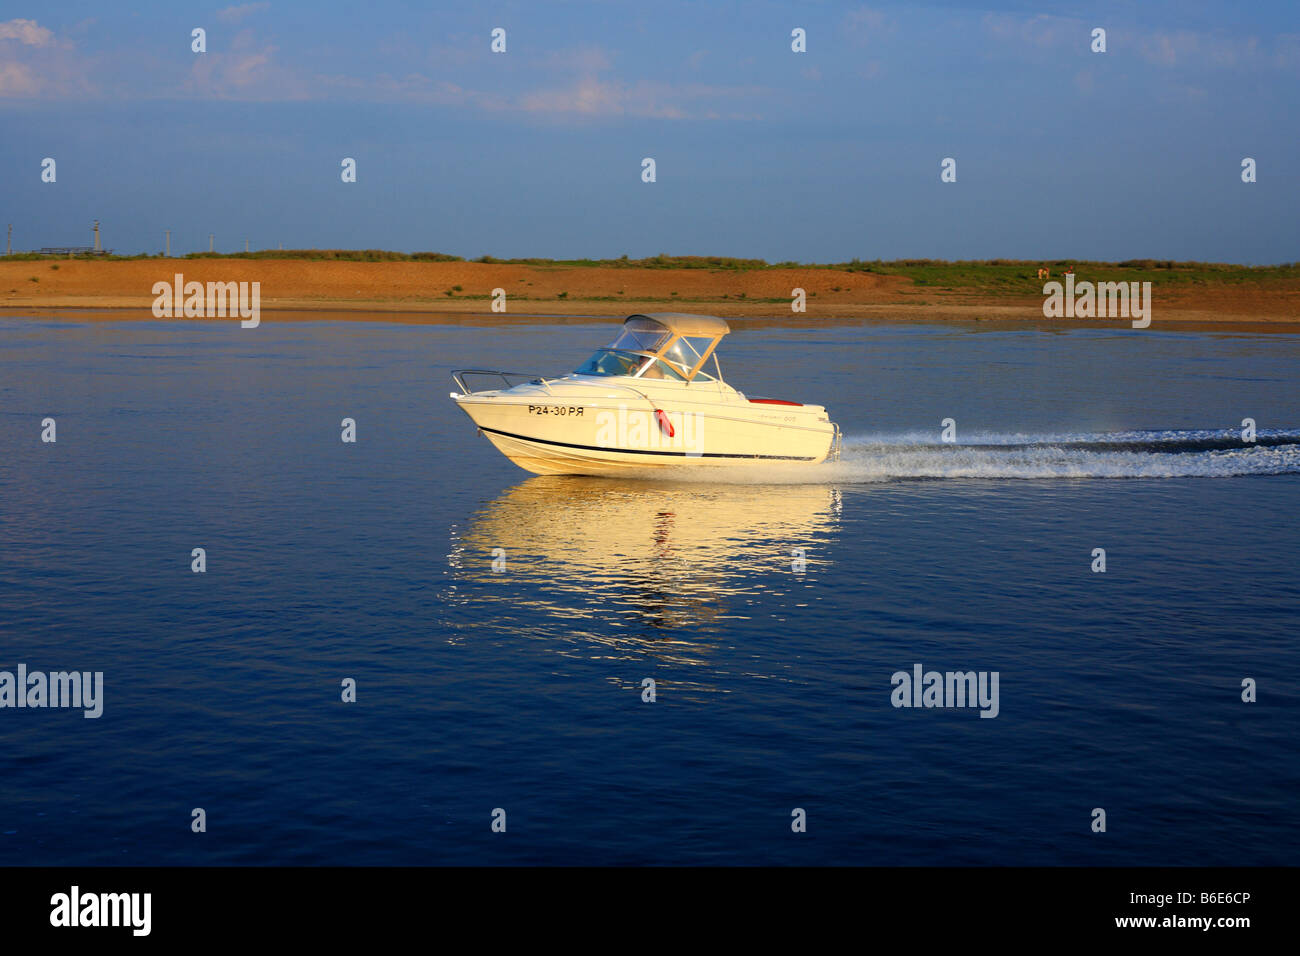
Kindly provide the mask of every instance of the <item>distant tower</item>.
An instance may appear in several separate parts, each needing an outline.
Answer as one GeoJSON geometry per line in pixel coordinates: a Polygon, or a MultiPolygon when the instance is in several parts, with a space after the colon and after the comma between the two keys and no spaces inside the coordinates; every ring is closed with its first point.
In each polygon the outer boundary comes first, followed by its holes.
{"type": "Polygon", "coordinates": [[[12,255],[12,224],[8,224],[8,229],[6,255],[12,255]]]}
{"type": "Polygon", "coordinates": [[[165,230],[165,256],[170,258],[170,230],[165,230]]]}
{"type": "Polygon", "coordinates": [[[247,238],[245,241],[245,252],[248,253],[249,251],[249,241],[247,238]]]}
{"type": "Polygon", "coordinates": [[[209,247],[209,251],[210,253],[214,251],[214,234],[210,233],[209,240],[210,240],[209,247]]]}
{"type": "Polygon", "coordinates": [[[100,254],[102,250],[99,229],[99,221],[95,219],[93,227],[93,249],[96,254],[100,254]]]}

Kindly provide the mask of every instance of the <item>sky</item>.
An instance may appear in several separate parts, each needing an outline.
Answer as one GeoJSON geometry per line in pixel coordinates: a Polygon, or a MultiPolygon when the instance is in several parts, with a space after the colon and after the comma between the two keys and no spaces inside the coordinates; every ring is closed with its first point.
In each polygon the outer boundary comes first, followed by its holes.
{"type": "Polygon", "coordinates": [[[170,228],[173,254],[207,249],[283,248],[375,248],[508,258],[718,255],[815,262],[897,258],[1076,260],[1173,259],[1263,264],[1300,260],[1300,2],[1234,2],[903,4],[732,2],[258,2],[233,4],[0,1],[0,226],[12,222],[14,250],[91,243],[91,220],[100,219],[104,244],[119,253],[159,252],[170,228]],[[356,160],[356,182],[342,182],[342,159],[356,160]],[[505,53],[491,52],[493,29],[505,29],[505,53]],[[1244,158],[1256,160],[1256,182],[1241,181],[1244,158]],[[194,28],[206,30],[206,53],[192,51],[194,28]],[[945,158],[955,159],[956,182],[940,181],[945,158]],[[1094,28],[1106,30],[1106,52],[1092,52],[1094,28]],[[791,50],[795,28],[806,31],[806,53],[791,50]],[[56,182],[41,181],[46,157],[55,159],[56,182]],[[642,182],[643,159],[655,160],[655,182],[642,182]]]}

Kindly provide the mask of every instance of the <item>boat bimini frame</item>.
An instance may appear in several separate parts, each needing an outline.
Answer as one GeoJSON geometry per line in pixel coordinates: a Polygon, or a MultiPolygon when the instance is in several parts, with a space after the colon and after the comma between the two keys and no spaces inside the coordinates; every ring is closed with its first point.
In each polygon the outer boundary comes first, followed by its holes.
{"type": "MultiPolygon", "coordinates": [[[[720,388],[724,383],[716,352],[717,345],[730,330],[724,321],[715,317],[672,314],[668,323],[669,314],[653,316],[637,314],[626,320],[618,338],[612,345],[598,349],[586,365],[562,379],[565,387],[584,386],[605,390],[618,389],[634,393],[654,408],[655,404],[644,392],[629,385],[609,381],[611,363],[624,364],[626,374],[616,376],[635,379],[672,377],[690,385],[695,382],[715,384],[720,388]],[[573,377],[585,375],[587,370],[604,378],[599,382],[586,382],[573,377]],[[701,371],[710,358],[713,362],[713,375],[701,371]]],[[[499,378],[507,389],[516,385],[511,379],[525,379],[530,384],[541,386],[548,395],[553,393],[550,386],[561,379],[548,379],[533,374],[481,369],[462,369],[452,371],[452,377],[464,397],[476,393],[465,384],[464,376],[485,376],[499,378]]]]}

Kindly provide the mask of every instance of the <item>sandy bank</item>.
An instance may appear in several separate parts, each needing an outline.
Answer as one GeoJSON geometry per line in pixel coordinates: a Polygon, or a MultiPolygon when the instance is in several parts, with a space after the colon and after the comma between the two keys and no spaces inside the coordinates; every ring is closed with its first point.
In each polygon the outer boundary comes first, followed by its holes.
{"type": "MultiPolygon", "coordinates": [[[[466,262],[372,262],[228,259],[99,261],[52,260],[0,261],[0,307],[11,313],[53,309],[148,310],[154,301],[153,284],[182,273],[187,281],[260,282],[263,313],[388,313],[405,316],[489,315],[492,289],[505,289],[509,314],[549,316],[616,316],[638,311],[699,311],[730,317],[793,316],[788,308],[793,287],[807,290],[807,312],[797,319],[844,321],[864,320],[1043,322],[1041,284],[1029,278],[1023,292],[924,288],[903,277],[821,268],[779,268],[743,271],[703,269],[497,264],[466,262]]],[[[1153,286],[1155,322],[1238,324],[1280,329],[1300,326],[1300,289],[1226,282],[1218,285],[1153,286]]],[[[1081,320],[1075,324],[1123,325],[1122,320],[1081,320]]]]}

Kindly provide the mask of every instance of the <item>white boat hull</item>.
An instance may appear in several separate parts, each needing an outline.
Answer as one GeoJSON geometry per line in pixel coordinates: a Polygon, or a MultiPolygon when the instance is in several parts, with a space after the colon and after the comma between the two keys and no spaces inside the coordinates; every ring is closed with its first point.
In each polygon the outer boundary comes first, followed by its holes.
{"type": "Polygon", "coordinates": [[[451,396],[499,451],[518,466],[532,473],[607,476],[675,468],[738,467],[777,463],[816,464],[824,461],[835,447],[837,429],[820,406],[751,402],[731,389],[694,388],[694,394],[676,383],[642,384],[638,395],[600,392],[600,386],[578,381],[553,380],[543,385],[523,385],[507,390],[451,396]]]}

